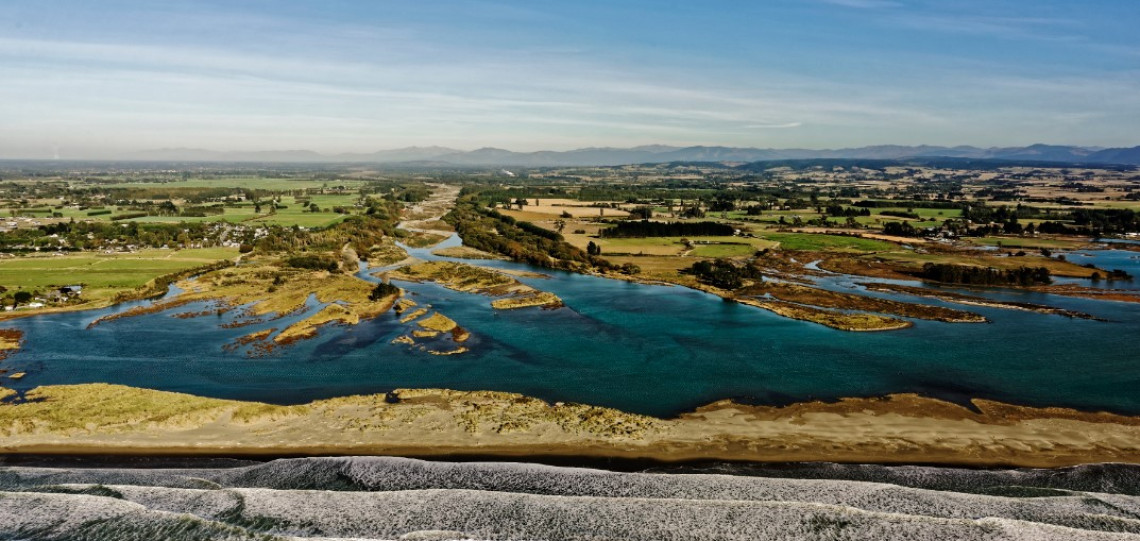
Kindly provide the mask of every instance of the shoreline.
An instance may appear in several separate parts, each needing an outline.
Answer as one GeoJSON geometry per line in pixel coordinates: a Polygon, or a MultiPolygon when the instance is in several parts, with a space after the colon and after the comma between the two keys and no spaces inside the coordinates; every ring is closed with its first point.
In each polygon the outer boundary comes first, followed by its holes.
{"type": "Polygon", "coordinates": [[[1140,417],[1052,408],[1021,407],[976,398],[969,407],[915,395],[892,395],[880,398],[850,398],[831,403],[803,402],[781,407],[744,405],[725,399],[666,420],[581,404],[550,403],[514,393],[453,391],[437,389],[400,389],[387,394],[340,397],[291,407],[226,400],[103,384],[38,387],[27,393],[28,402],[0,403],[0,453],[11,455],[97,456],[250,457],[379,455],[443,459],[467,456],[536,461],[560,459],[655,461],[664,464],[703,462],[781,463],[813,462],[1052,468],[1098,463],[1140,463],[1140,417]]]}
{"type": "Polygon", "coordinates": [[[947,452],[922,455],[891,455],[873,452],[844,454],[839,459],[830,453],[796,454],[788,453],[746,458],[739,454],[708,455],[699,453],[647,453],[592,446],[552,446],[548,447],[484,446],[475,449],[465,446],[444,447],[426,444],[415,446],[323,446],[278,448],[180,447],[142,447],[132,446],[91,448],[78,445],[48,445],[23,447],[17,453],[0,446],[0,468],[13,458],[84,459],[90,458],[115,459],[225,459],[259,461],[295,458],[330,457],[394,457],[443,462],[511,462],[607,469],[599,464],[613,463],[642,465],[646,468],[690,466],[712,464],[735,464],[773,467],[792,464],[827,464],[936,467],[980,469],[1058,469],[1105,464],[1140,465],[1140,461],[1085,461],[1077,454],[1049,457],[1036,460],[1002,459],[968,456],[947,452]]]}
{"type": "Polygon", "coordinates": [[[14,453],[0,452],[0,469],[15,467],[42,468],[130,468],[134,469],[237,468],[283,460],[314,458],[397,458],[449,464],[472,464],[485,463],[538,465],[568,468],[582,468],[624,473],[684,474],[692,472],[668,470],[711,469],[726,466],[739,466],[771,471],[779,471],[831,466],[850,467],[870,466],[939,468],[980,472],[1001,472],[1015,470],[1063,471],[1075,468],[1111,466],[1140,467],[1140,463],[1126,462],[1082,462],[1064,465],[1030,465],[1007,463],[975,463],[928,460],[888,460],[881,457],[865,461],[803,460],[769,461],[705,458],[683,458],[672,460],[649,457],[623,457],[606,454],[558,454],[471,452],[465,449],[449,454],[427,454],[405,453],[372,454],[332,452],[328,453],[275,453],[270,451],[242,453],[207,451],[190,453],[174,448],[165,451],[141,448],[92,452],[82,448],[71,450],[60,447],[54,447],[43,450],[14,453]]]}

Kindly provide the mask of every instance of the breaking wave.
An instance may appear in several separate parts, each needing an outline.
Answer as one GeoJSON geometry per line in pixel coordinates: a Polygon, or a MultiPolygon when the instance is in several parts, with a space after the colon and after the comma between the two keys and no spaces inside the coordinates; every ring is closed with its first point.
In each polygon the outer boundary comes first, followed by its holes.
{"type": "Polygon", "coordinates": [[[427,462],[399,457],[285,459],[236,467],[152,468],[124,467],[0,467],[0,539],[375,539],[576,540],[941,539],[1140,539],[1140,466],[1100,465],[1054,470],[974,470],[925,467],[816,464],[777,466],[725,465],[671,468],[631,473],[527,464],[427,462]]]}

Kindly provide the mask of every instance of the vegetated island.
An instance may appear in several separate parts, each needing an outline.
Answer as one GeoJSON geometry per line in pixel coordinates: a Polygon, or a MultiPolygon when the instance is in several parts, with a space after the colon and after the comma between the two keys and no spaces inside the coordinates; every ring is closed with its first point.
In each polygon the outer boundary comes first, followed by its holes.
{"type": "MultiPolygon", "coordinates": [[[[249,357],[266,356],[281,347],[317,337],[321,327],[330,324],[354,325],[377,317],[395,307],[401,322],[412,327],[408,334],[418,339],[442,338],[421,349],[434,355],[448,355],[466,352],[468,348],[451,345],[465,342],[471,334],[443,315],[423,308],[409,316],[404,309],[418,305],[413,301],[402,297],[403,291],[396,286],[369,282],[348,274],[337,272],[335,263],[322,256],[299,256],[276,258],[266,256],[251,259],[241,266],[217,270],[176,284],[183,291],[172,298],[105,316],[90,323],[90,328],[112,320],[168,311],[194,303],[212,301],[213,308],[198,312],[174,313],[175,317],[195,317],[225,313],[240,308],[236,319],[223,325],[233,328],[269,322],[310,310],[310,302],[321,305],[307,317],[282,328],[262,329],[243,336],[224,346],[229,351],[245,348],[249,357]]],[[[403,343],[415,343],[409,338],[403,343]]]]}
{"type": "Polygon", "coordinates": [[[1078,319],[1103,320],[1083,312],[1058,308],[1040,304],[1012,301],[1001,301],[979,296],[919,287],[888,283],[863,282],[858,284],[870,291],[901,293],[914,296],[930,298],[965,305],[1033,311],[1038,313],[1058,315],[1078,319]]]}
{"type": "Polygon", "coordinates": [[[1019,407],[986,400],[973,400],[971,408],[909,394],[865,399],[845,399],[834,403],[810,402],[780,407],[748,406],[725,400],[667,420],[581,404],[550,403],[512,393],[401,389],[385,394],[343,397],[290,406],[216,399],[104,384],[38,387],[17,400],[13,391],[0,389],[0,450],[7,453],[202,455],[376,454],[414,456],[477,455],[502,457],[583,456],[682,460],[813,461],[888,463],[933,463],[990,466],[1056,467],[1099,462],[1140,462],[1140,418],[1056,408],[1019,407]]]}
{"type": "Polygon", "coordinates": [[[453,247],[434,249],[431,254],[443,257],[449,257],[463,259],[486,260],[505,260],[509,259],[500,255],[490,253],[464,246],[453,246],[453,247]]]}
{"type": "Polygon", "coordinates": [[[550,308],[562,306],[562,300],[552,293],[541,291],[524,284],[506,273],[466,264],[442,261],[433,261],[406,266],[378,274],[391,279],[416,282],[427,281],[434,282],[454,291],[480,294],[493,297],[504,297],[491,301],[492,308],[500,309],[513,309],[538,306],[550,308]]]}
{"type": "Polygon", "coordinates": [[[437,312],[432,312],[430,305],[421,307],[413,300],[406,298],[401,298],[396,302],[395,309],[396,313],[400,318],[400,323],[411,325],[410,332],[393,339],[392,343],[418,347],[434,355],[441,355],[445,356],[465,353],[470,350],[462,344],[470,339],[471,333],[458,325],[455,321],[437,312]],[[440,349],[436,347],[431,348],[419,343],[428,340],[437,344],[448,339],[454,344],[450,349],[440,349]]]}
{"type": "Polygon", "coordinates": [[[4,360],[12,353],[20,349],[23,342],[23,331],[16,329],[0,329],[0,360],[4,360]]]}
{"type": "MultiPolygon", "coordinates": [[[[7,359],[9,355],[19,350],[23,344],[23,331],[16,329],[0,329],[0,361],[7,359]]],[[[17,380],[23,378],[25,374],[20,372],[7,375],[8,378],[17,380]]],[[[10,369],[0,366],[0,375],[7,374],[10,369]]]]}

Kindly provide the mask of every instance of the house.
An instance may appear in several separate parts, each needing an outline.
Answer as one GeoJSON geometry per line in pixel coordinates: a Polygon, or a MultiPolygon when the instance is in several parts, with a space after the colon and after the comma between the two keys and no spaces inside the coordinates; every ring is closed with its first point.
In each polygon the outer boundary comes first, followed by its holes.
{"type": "Polygon", "coordinates": [[[47,294],[49,298],[55,300],[62,300],[77,297],[82,293],[82,286],[78,285],[72,285],[70,286],[64,286],[51,291],[47,294]]]}

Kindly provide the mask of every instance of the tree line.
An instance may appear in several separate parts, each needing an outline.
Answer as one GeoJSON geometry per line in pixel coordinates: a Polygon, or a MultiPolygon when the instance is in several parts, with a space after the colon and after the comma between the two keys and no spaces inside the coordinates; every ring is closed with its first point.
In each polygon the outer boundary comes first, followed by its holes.
{"type": "Polygon", "coordinates": [[[514,260],[542,267],[569,270],[579,270],[585,267],[596,267],[605,270],[613,269],[613,265],[601,258],[588,254],[584,251],[563,241],[560,234],[536,227],[528,222],[517,221],[494,210],[485,208],[472,198],[464,198],[442,219],[454,227],[466,246],[507,256],[514,260]]]}
{"type": "Polygon", "coordinates": [[[1024,266],[1011,269],[999,269],[965,265],[926,263],[917,275],[923,279],[947,283],[967,285],[994,286],[1031,286],[1052,284],[1052,279],[1049,270],[1044,267],[1030,267],[1024,266]]]}

